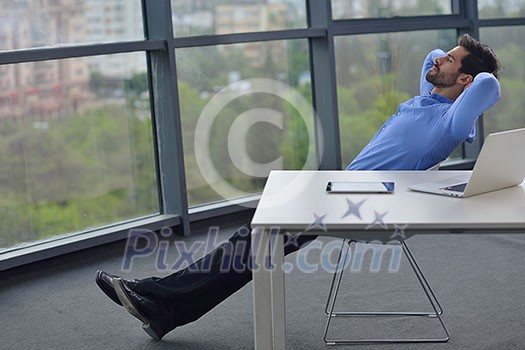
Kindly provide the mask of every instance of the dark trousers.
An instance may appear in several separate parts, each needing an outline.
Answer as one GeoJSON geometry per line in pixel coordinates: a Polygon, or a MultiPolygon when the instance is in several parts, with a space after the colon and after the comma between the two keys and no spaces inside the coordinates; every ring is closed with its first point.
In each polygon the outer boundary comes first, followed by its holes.
{"type": "MultiPolygon", "coordinates": [[[[133,288],[136,292],[145,296],[162,299],[162,301],[169,304],[169,309],[174,310],[173,317],[173,328],[196,320],[248,283],[252,278],[252,273],[251,237],[249,225],[244,225],[230,239],[199,260],[195,262],[188,267],[163,278],[153,277],[140,280],[133,288]]],[[[298,250],[304,244],[313,240],[316,236],[300,236],[290,244],[290,237],[286,235],[284,244],[285,255],[298,250]]]]}

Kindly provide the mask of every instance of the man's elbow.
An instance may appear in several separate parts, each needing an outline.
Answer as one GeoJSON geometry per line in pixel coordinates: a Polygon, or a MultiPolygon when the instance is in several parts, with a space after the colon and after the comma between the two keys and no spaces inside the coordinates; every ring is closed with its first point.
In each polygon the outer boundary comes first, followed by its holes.
{"type": "Polygon", "coordinates": [[[501,93],[500,84],[497,78],[493,74],[485,72],[481,72],[475,77],[474,82],[481,89],[485,91],[489,91],[494,100],[493,101],[492,105],[496,103],[501,97],[501,93]]]}

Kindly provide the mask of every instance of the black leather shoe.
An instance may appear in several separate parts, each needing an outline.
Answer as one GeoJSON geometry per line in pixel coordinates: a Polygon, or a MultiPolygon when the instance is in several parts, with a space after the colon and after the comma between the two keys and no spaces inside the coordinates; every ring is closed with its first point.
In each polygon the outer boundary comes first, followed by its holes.
{"type": "Polygon", "coordinates": [[[120,301],[115,292],[112,282],[113,279],[118,278],[118,276],[107,273],[101,270],[97,271],[95,280],[100,289],[113,301],[119,305],[122,306],[120,301]]]}
{"type": "Polygon", "coordinates": [[[132,315],[138,319],[143,323],[142,327],[147,334],[156,340],[161,340],[164,335],[176,327],[170,327],[169,306],[160,301],[140,295],[131,289],[131,281],[119,278],[114,278],[112,281],[115,292],[125,309],[132,315]]]}

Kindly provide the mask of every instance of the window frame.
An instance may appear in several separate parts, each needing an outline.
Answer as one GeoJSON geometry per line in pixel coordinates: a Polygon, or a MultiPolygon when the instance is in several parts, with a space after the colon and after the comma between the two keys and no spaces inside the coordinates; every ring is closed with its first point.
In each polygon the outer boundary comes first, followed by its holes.
{"type": "MultiPolygon", "coordinates": [[[[164,227],[177,227],[177,232],[189,236],[191,222],[237,213],[249,210],[243,201],[257,203],[259,195],[236,201],[189,207],[186,195],[186,178],[182,148],[182,137],[175,52],[179,48],[291,39],[307,39],[309,43],[309,55],[313,103],[322,127],[322,136],[319,128],[316,132],[318,140],[325,140],[323,145],[317,144],[320,169],[341,169],[341,156],[334,49],[334,37],[342,35],[349,35],[437,29],[455,29],[458,34],[468,33],[478,39],[480,27],[525,26],[525,18],[479,19],[477,0],[451,0],[453,15],[447,15],[359,19],[332,19],[330,0],[305,0],[307,27],[303,29],[181,37],[174,37],[172,22],[170,0],[141,0],[144,25],[144,40],[139,40],[98,44],[85,44],[16,50],[0,52],[0,65],[133,52],[146,52],[153,123],[154,143],[159,196],[159,214],[89,231],[76,233],[0,253],[0,271],[17,266],[119,240],[125,239],[130,231],[135,228],[158,230],[164,227]]],[[[481,148],[483,141],[483,120],[478,120],[478,137],[474,143],[463,146],[463,158],[445,165],[446,169],[467,169],[471,167],[481,148]]]]}

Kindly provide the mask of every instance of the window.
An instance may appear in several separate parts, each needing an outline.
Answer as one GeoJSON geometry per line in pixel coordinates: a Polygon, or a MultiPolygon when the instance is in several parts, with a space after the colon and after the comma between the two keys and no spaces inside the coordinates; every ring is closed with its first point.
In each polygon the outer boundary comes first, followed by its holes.
{"type": "MultiPolygon", "coordinates": [[[[0,17],[0,143],[0,250],[24,253],[20,246],[47,239],[60,246],[61,238],[76,239],[117,240],[104,232],[118,233],[146,222],[157,228],[181,224],[186,234],[189,221],[239,209],[228,200],[260,192],[270,169],[316,169],[318,156],[326,168],[345,167],[374,134],[381,123],[392,114],[398,103],[417,93],[421,63],[428,51],[437,47],[447,49],[454,46],[458,33],[468,31],[493,47],[504,65],[501,79],[502,101],[482,118],[485,133],[525,126],[523,99],[518,95],[525,80],[524,57],[525,0],[452,1],[448,0],[224,0],[218,1],[196,0],[118,0],[52,1],[4,1],[0,17]],[[314,153],[315,105],[326,124],[323,155],[314,153]],[[331,47],[335,48],[335,70],[332,66],[331,47]],[[142,8],[152,17],[143,19],[142,8]],[[172,10],[166,17],[166,6],[172,10]]],[[[477,156],[481,143],[458,148],[454,154],[460,161],[477,156]]],[[[79,249],[66,244],[56,252],[79,249]]],[[[0,270],[6,255],[0,253],[0,270]]]]}
{"type": "Polygon", "coordinates": [[[413,1],[369,0],[332,0],[332,15],[333,19],[348,19],[371,18],[388,18],[398,16],[412,16],[435,15],[451,14],[451,0],[421,1],[413,1]]]}
{"type": "Polygon", "coordinates": [[[138,37],[137,33],[142,33],[142,18],[140,0],[126,0],[126,7],[104,15],[104,4],[90,0],[72,3],[67,6],[60,6],[58,12],[56,5],[46,2],[41,3],[35,0],[23,1],[14,1],[3,2],[0,14],[0,28],[6,27],[11,32],[10,36],[16,37],[14,47],[1,46],[0,50],[13,49],[24,49],[37,47],[54,46],[60,44],[75,44],[131,40],[138,40],[143,38],[142,34],[138,37]],[[109,16],[110,23],[112,18],[122,16],[122,11],[126,11],[126,15],[132,17],[134,26],[139,27],[139,29],[129,27],[126,33],[111,37],[96,35],[104,32],[105,23],[100,19],[104,16],[109,16]],[[29,32],[30,36],[24,36],[23,32],[29,32]]]}
{"type": "Polygon", "coordinates": [[[482,28],[480,32],[481,39],[492,47],[503,64],[500,81],[502,93],[501,101],[491,109],[485,113],[483,118],[485,134],[493,132],[525,127],[525,116],[523,112],[525,109],[525,102],[522,97],[522,92],[525,87],[525,56],[524,43],[525,27],[500,27],[482,28]]]}
{"type": "Polygon", "coordinates": [[[384,121],[394,113],[400,103],[419,93],[419,80],[421,65],[428,52],[438,47],[447,50],[454,46],[457,38],[455,30],[425,31],[358,35],[337,37],[335,41],[337,81],[342,154],[342,168],[346,167],[373,136],[384,121]]]}
{"type": "Polygon", "coordinates": [[[270,169],[294,169],[315,168],[314,157],[307,157],[314,148],[314,139],[309,133],[313,126],[310,83],[303,78],[310,75],[306,40],[292,40],[181,49],[177,50],[179,86],[189,203],[193,206],[219,200],[225,200],[260,192],[270,169]],[[210,125],[210,133],[201,134],[202,125],[210,125]],[[217,100],[225,104],[216,108],[217,100]],[[277,92],[282,88],[290,90],[282,93],[277,92]],[[198,156],[200,151],[205,152],[204,158],[198,156]],[[210,172],[216,173],[215,180],[210,176],[210,172]]]}
{"type": "Polygon", "coordinates": [[[89,63],[99,57],[82,58],[7,65],[7,76],[31,76],[36,78],[23,85],[13,85],[12,89],[0,93],[0,97],[19,97],[7,99],[8,104],[0,104],[0,152],[3,165],[0,171],[0,251],[18,245],[67,234],[76,233],[130,219],[159,213],[150,111],[134,101],[149,99],[144,54],[134,53],[104,57],[104,62],[118,61],[128,68],[128,72],[105,70],[103,63],[98,70],[88,72],[89,63]],[[129,66],[138,59],[142,64],[136,67],[129,66]]]}
{"type": "Polygon", "coordinates": [[[191,5],[186,0],[172,0],[171,4],[173,16],[173,28],[176,37],[199,35],[224,34],[260,31],[271,31],[306,27],[306,17],[305,0],[280,0],[271,2],[259,0],[246,2],[241,0],[211,1],[196,2],[191,5]]]}
{"type": "Polygon", "coordinates": [[[521,0],[478,0],[478,10],[480,19],[501,18],[506,18],[525,17],[525,1],[521,0]]]}

